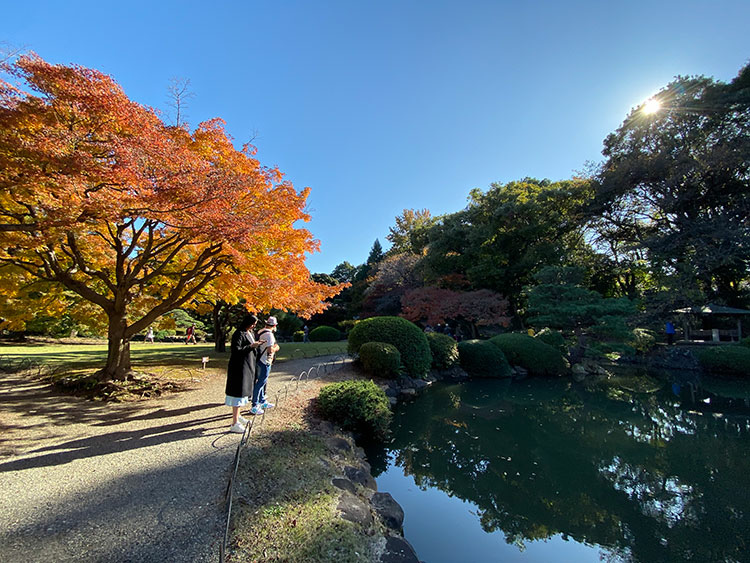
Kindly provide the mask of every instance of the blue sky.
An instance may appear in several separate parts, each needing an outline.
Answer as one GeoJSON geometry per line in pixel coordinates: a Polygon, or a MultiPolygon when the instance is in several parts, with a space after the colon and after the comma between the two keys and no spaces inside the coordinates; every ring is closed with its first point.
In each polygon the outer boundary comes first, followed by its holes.
{"type": "Polygon", "coordinates": [[[34,51],[51,62],[81,64],[112,74],[133,101],[168,111],[166,91],[171,77],[189,78],[194,95],[186,112],[191,125],[213,117],[223,117],[238,146],[254,137],[262,164],[278,166],[298,188],[311,186],[309,228],[323,249],[306,260],[311,272],[329,272],[340,262],[363,263],[376,237],[386,249],[388,228],[404,208],[428,208],[435,216],[463,209],[470,189],[530,176],[555,180],[568,178],[588,161],[599,161],[603,138],[618,127],[630,110],[678,75],[704,75],[727,81],[750,59],[750,4],[747,0],[683,1],[515,1],[365,0],[269,1],[36,2],[7,2],[0,20],[0,42],[34,51]]]}

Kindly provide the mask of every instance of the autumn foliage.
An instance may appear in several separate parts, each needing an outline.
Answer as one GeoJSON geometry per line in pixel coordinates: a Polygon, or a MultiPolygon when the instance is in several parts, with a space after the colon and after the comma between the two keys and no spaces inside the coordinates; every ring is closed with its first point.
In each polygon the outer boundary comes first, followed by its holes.
{"type": "Polygon", "coordinates": [[[304,263],[305,253],[316,251],[319,245],[306,230],[294,225],[308,219],[305,209],[308,188],[298,192],[277,169],[261,166],[249,144],[237,151],[218,118],[201,124],[193,131],[164,124],[155,111],[131,101],[111,77],[84,67],[52,65],[33,55],[3,65],[0,83],[0,283],[4,291],[0,306],[1,327],[21,328],[36,307],[50,310],[64,308],[86,321],[108,327],[109,357],[103,377],[123,377],[130,368],[128,340],[163,314],[198,297],[212,296],[234,302],[242,296],[251,310],[282,308],[308,314],[323,310],[323,300],[342,289],[312,282],[304,263]]]}
{"type": "Polygon", "coordinates": [[[422,321],[433,325],[451,320],[461,320],[477,326],[499,324],[507,326],[511,318],[507,316],[508,302],[502,296],[490,290],[484,289],[466,292],[455,291],[448,289],[433,287],[425,287],[407,291],[402,298],[403,317],[414,322],[422,321]]]}

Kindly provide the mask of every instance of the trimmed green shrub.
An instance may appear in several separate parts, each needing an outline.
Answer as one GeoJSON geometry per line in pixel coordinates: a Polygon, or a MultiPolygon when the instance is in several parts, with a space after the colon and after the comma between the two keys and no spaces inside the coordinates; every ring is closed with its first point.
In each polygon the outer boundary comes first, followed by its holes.
{"type": "Polygon", "coordinates": [[[568,346],[562,333],[556,330],[548,328],[542,328],[534,337],[560,351],[564,355],[568,355],[568,346]]]}
{"type": "Polygon", "coordinates": [[[360,433],[379,439],[385,438],[388,434],[391,417],[389,402],[383,390],[372,381],[357,380],[334,383],[325,386],[320,390],[318,404],[321,415],[325,418],[339,424],[342,428],[360,433]]]}
{"type": "Polygon", "coordinates": [[[303,342],[304,340],[304,331],[299,330],[301,331],[295,331],[293,334],[293,342],[303,342]]]}
{"type": "Polygon", "coordinates": [[[327,326],[319,326],[309,332],[309,340],[312,342],[338,342],[341,338],[341,334],[339,330],[335,328],[327,326]]]}
{"type": "Polygon", "coordinates": [[[746,376],[750,376],[750,349],[743,346],[718,346],[700,350],[697,354],[699,362],[704,369],[711,373],[726,374],[746,376]]]}
{"type": "Polygon", "coordinates": [[[171,329],[165,330],[158,330],[155,335],[155,341],[163,341],[167,340],[172,336],[176,336],[176,331],[171,329]]]}
{"type": "Polygon", "coordinates": [[[358,321],[352,320],[344,320],[337,323],[337,325],[340,331],[345,334],[348,334],[358,321]]]}
{"type": "Polygon", "coordinates": [[[750,337],[746,337],[740,341],[740,343],[742,346],[749,347],[750,349],[750,337]]]}
{"type": "Polygon", "coordinates": [[[488,341],[502,350],[511,365],[519,366],[527,369],[530,375],[546,375],[553,376],[566,374],[568,366],[566,361],[558,350],[540,340],[524,334],[508,333],[495,336],[488,341]]]}
{"type": "Polygon", "coordinates": [[[427,338],[421,329],[409,321],[400,317],[384,316],[368,318],[357,323],[350,332],[348,339],[348,349],[350,354],[358,354],[361,346],[367,342],[382,342],[391,344],[399,350],[402,361],[408,374],[413,377],[422,377],[429,371],[432,361],[432,356],[427,338]]]}
{"type": "Polygon", "coordinates": [[[627,343],[635,349],[637,353],[644,354],[651,350],[656,345],[656,337],[653,331],[641,328],[635,328],[633,331],[632,339],[627,343]]]}
{"type": "Polygon", "coordinates": [[[401,357],[397,348],[390,344],[379,342],[367,342],[360,347],[359,352],[359,358],[362,363],[365,370],[370,375],[389,378],[397,376],[401,365],[401,357]]]}
{"type": "Polygon", "coordinates": [[[439,369],[447,369],[455,365],[459,359],[458,345],[454,339],[447,335],[438,333],[425,333],[429,344],[433,359],[432,366],[439,369]]]}
{"type": "Polygon", "coordinates": [[[492,377],[496,378],[509,377],[512,375],[511,369],[505,356],[501,350],[490,342],[485,340],[467,340],[458,343],[457,348],[459,353],[460,363],[461,367],[472,377],[492,377]]]}

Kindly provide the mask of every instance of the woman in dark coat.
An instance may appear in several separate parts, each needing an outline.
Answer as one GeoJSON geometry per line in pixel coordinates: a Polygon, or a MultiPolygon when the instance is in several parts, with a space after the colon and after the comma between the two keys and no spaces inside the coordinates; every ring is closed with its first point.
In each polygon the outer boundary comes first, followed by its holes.
{"type": "Polygon", "coordinates": [[[232,336],[225,391],[226,395],[225,404],[232,407],[232,425],[229,432],[243,433],[247,422],[239,413],[240,407],[247,405],[249,401],[249,397],[252,393],[255,377],[256,355],[254,351],[261,343],[255,341],[252,330],[259,320],[253,315],[247,315],[242,321],[232,336]]]}

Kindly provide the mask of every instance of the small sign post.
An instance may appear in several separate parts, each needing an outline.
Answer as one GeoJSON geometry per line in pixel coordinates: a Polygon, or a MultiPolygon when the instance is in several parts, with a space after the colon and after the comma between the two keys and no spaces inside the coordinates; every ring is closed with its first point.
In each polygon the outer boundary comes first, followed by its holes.
{"type": "Polygon", "coordinates": [[[205,356],[207,357],[202,357],[202,369],[205,369],[207,364],[209,360],[209,357],[205,356]]]}

